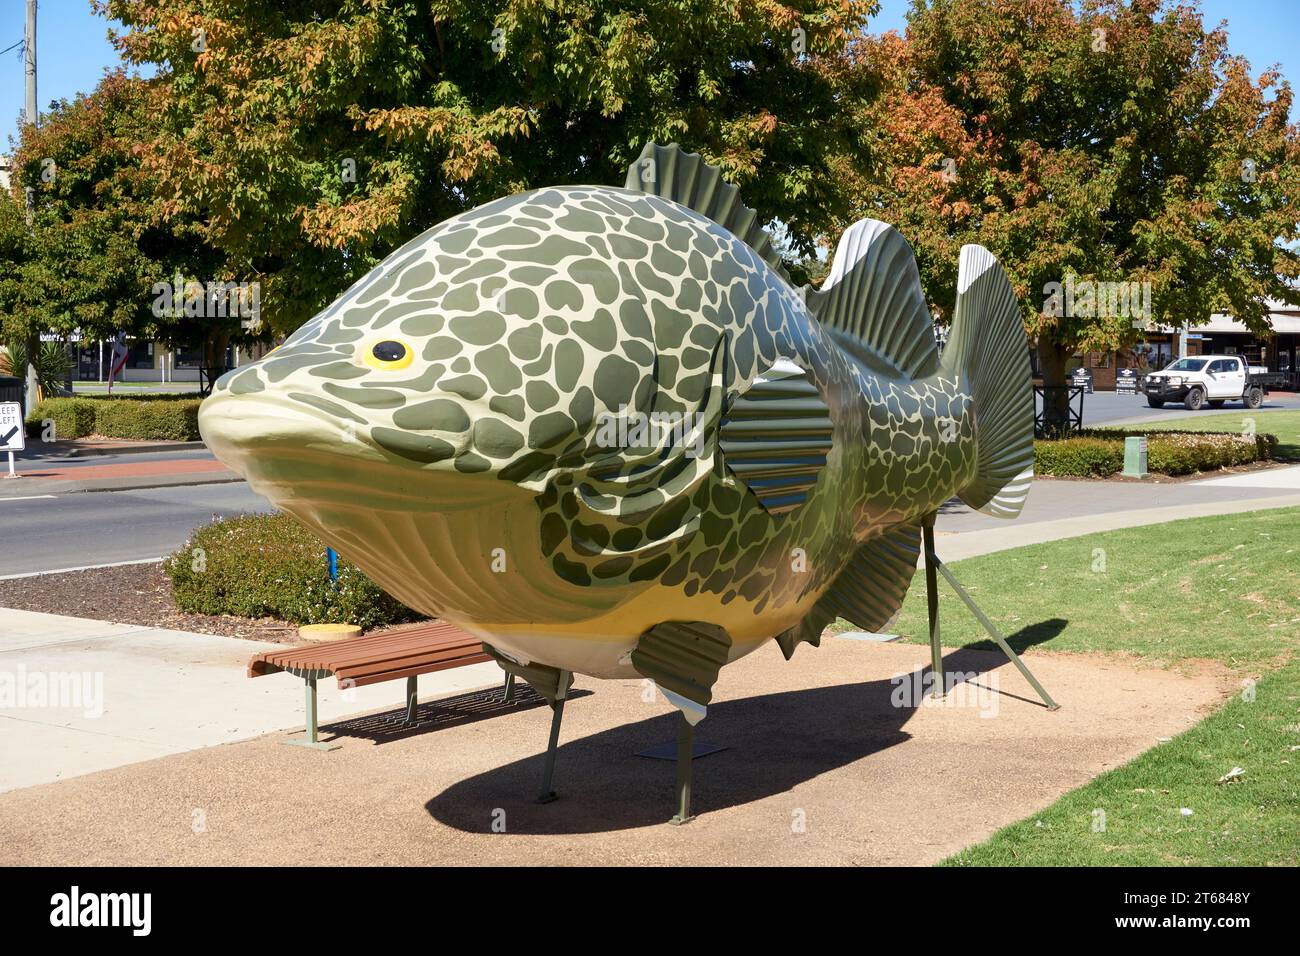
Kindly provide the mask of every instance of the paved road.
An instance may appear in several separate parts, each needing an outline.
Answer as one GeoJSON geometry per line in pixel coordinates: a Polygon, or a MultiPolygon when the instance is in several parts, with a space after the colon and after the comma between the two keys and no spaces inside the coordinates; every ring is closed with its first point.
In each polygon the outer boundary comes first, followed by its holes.
{"type": "Polygon", "coordinates": [[[52,451],[30,449],[16,455],[16,471],[35,475],[53,471],[64,472],[74,469],[95,468],[108,465],[182,461],[215,461],[214,456],[206,448],[197,447],[155,452],[140,452],[125,454],[100,454],[70,455],[52,451]]]}
{"type": "Polygon", "coordinates": [[[191,485],[118,492],[80,492],[36,498],[0,498],[0,576],[160,557],[182,546],[190,531],[215,517],[272,510],[268,502],[241,483],[191,485]]]}
{"type": "MultiPolygon", "coordinates": [[[[1218,412],[1247,412],[1240,403],[1229,403],[1219,410],[1206,408],[1198,412],[1189,412],[1180,405],[1168,405],[1159,410],[1149,407],[1144,396],[1136,395],[1121,395],[1110,392],[1098,392],[1084,396],[1083,411],[1084,424],[1088,427],[1125,422],[1144,422],[1200,416],[1218,412]]],[[[1300,394],[1281,392],[1271,392],[1259,411],[1290,409],[1300,409],[1300,394]]]]}

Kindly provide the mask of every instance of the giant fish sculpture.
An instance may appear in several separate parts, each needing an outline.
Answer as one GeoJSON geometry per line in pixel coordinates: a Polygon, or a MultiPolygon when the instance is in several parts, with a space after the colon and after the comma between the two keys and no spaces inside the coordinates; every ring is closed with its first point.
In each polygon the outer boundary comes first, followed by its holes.
{"type": "Polygon", "coordinates": [[[215,455],[408,606],[479,635],[495,658],[555,699],[575,671],[601,678],[650,677],[692,723],[703,715],[720,668],[775,638],[787,657],[838,616],[874,632],[896,615],[917,565],[922,522],[953,495],[988,513],[1014,518],[1026,497],[1032,462],[1031,378],[1019,304],[997,260],[979,245],[961,250],[955,313],[942,360],[910,247],[893,227],[867,219],[846,230],[821,289],[793,285],[756,217],[715,169],[693,154],[651,144],[631,167],[625,187],[549,187],[500,199],[444,221],[398,249],[264,359],[224,375],[199,413],[202,435],[215,455]]]}

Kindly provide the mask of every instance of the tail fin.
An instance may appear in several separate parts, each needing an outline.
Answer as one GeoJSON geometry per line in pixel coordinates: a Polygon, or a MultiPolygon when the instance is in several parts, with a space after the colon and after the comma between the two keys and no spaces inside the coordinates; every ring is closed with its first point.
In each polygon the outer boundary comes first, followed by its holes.
{"type": "Polygon", "coordinates": [[[957,494],[968,505],[995,517],[1013,518],[1019,515],[1027,496],[1033,471],[1033,398],[1027,339],[1023,328],[1020,305],[1000,264],[989,251],[978,245],[966,245],[961,249],[956,304],[951,330],[942,357],[942,369],[949,373],[963,372],[972,388],[977,452],[977,477],[957,494]]]}

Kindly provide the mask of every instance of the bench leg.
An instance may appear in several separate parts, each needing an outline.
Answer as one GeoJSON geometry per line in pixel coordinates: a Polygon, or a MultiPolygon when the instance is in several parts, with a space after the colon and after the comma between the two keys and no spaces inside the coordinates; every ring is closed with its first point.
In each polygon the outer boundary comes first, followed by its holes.
{"type": "Polygon", "coordinates": [[[508,703],[512,701],[514,697],[514,683],[515,679],[513,673],[506,672],[504,683],[503,702],[508,703]]]}
{"type": "Polygon", "coordinates": [[[406,694],[407,702],[405,719],[408,724],[416,722],[418,694],[418,677],[414,675],[407,677],[406,688],[406,694]]]}
{"type": "Polygon", "coordinates": [[[553,789],[553,777],[564,705],[568,674],[562,669],[559,673],[559,694],[552,705],[553,712],[547,752],[545,762],[542,792],[537,802],[545,804],[558,799],[553,789]]]}
{"type": "Polygon", "coordinates": [[[339,750],[341,745],[337,744],[318,741],[317,695],[317,679],[314,675],[305,678],[305,707],[306,715],[305,738],[301,740],[289,740],[284,743],[324,751],[339,750]]]}
{"type": "Polygon", "coordinates": [[[678,713],[678,752],[676,764],[676,781],[677,813],[671,818],[670,823],[677,825],[688,823],[694,818],[690,812],[692,763],[694,748],[693,727],[682,712],[678,713]]]}

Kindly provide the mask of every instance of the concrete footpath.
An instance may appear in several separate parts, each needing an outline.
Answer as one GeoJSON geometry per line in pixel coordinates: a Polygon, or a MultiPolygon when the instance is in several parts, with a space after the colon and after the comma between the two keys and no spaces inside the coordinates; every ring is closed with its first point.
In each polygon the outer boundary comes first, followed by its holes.
{"type": "MultiPolygon", "coordinates": [[[[286,674],[247,679],[246,664],[254,654],[283,645],[0,608],[0,754],[0,792],[63,779],[171,754],[259,736],[272,731],[302,727],[304,720],[304,682],[286,674]]],[[[322,723],[363,712],[400,707],[405,685],[399,681],[339,691],[333,678],[319,682],[319,715],[322,723]]],[[[501,670],[492,662],[420,677],[421,699],[492,686],[500,682],[501,670]]]]}
{"type": "Polygon", "coordinates": [[[944,506],[936,523],[936,548],[942,560],[953,561],[1026,545],[1130,527],[1138,527],[1191,518],[1300,506],[1300,465],[1271,468],[1194,481],[1139,482],[1035,480],[1022,515],[1012,522],[980,514],[955,499],[944,506]]]}

